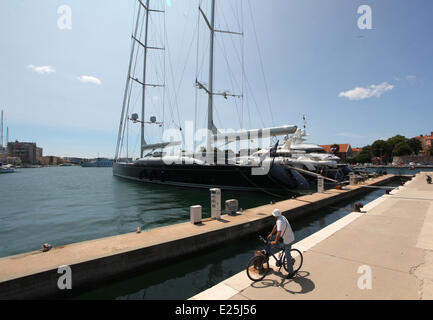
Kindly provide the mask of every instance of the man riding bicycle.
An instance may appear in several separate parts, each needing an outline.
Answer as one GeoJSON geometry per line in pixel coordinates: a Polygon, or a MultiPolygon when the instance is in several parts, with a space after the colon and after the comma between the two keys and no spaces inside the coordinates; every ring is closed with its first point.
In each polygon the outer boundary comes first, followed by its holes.
{"type": "Polygon", "coordinates": [[[268,237],[269,241],[276,232],[275,240],[270,245],[276,245],[281,238],[283,240],[284,246],[285,255],[287,260],[287,264],[289,273],[286,278],[289,279],[293,278],[294,275],[292,262],[292,258],[290,253],[292,244],[295,239],[295,237],[289,222],[281,213],[280,209],[275,209],[272,214],[275,219],[276,223],[271,233],[268,237]]]}

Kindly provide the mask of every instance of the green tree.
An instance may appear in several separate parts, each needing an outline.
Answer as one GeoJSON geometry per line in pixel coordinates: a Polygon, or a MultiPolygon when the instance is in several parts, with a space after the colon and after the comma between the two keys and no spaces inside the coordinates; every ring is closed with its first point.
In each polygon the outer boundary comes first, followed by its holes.
{"type": "Polygon", "coordinates": [[[388,162],[392,160],[392,152],[393,150],[391,144],[386,141],[382,140],[376,140],[372,145],[372,152],[373,156],[378,157],[384,157],[387,163],[388,162]]]}
{"type": "Polygon", "coordinates": [[[393,150],[393,156],[402,156],[411,155],[413,152],[409,145],[406,141],[403,141],[396,144],[393,150]]]}
{"type": "Polygon", "coordinates": [[[355,157],[354,160],[357,163],[370,163],[372,159],[373,155],[372,148],[371,146],[365,146],[358,156],[355,157]]]}
{"type": "Polygon", "coordinates": [[[391,150],[393,151],[397,144],[403,142],[407,142],[407,138],[403,136],[399,135],[397,135],[387,140],[387,142],[389,145],[391,150]]]}
{"type": "Polygon", "coordinates": [[[417,156],[422,149],[423,149],[422,144],[420,140],[415,138],[411,138],[413,139],[408,140],[408,144],[412,150],[417,156]]]}

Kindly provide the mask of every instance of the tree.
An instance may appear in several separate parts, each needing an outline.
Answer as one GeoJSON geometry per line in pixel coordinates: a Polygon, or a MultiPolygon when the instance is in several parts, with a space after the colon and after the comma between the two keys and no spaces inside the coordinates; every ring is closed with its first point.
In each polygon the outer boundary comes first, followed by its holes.
{"type": "Polygon", "coordinates": [[[359,155],[354,158],[354,161],[358,163],[370,163],[372,159],[373,155],[372,148],[371,146],[367,146],[363,148],[359,155]]]}
{"type": "Polygon", "coordinates": [[[378,157],[384,157],[387,162],[391,161],[392,159],[392,152],[393,150],[391,144],[383,140],[378,140],[373,143],[372,147],[372,152],[373,156],[378,157]]]}
{"type": "Polygon", "coordinates": [[[337,154],[340,150],[340,146],[337,144],[333,144],[331,147],[331,151],[333,154],[337,154]]]}
{"type": "Polygon", "coordinates": [[[393,151],[396,145],[401,142],[407,142],[407,138],[404,138],[406,137],[399,135],[397,135],[387,140],[387,142],[389,145],[391,150],[393,151]]]}
{"type": "Polygon", "coordinates": [[[422,144],[420,140],[416,138],[411,138],[413,139],[408,140],[408,144],[412,150],[417,156],[422,149],[423,149],[422,144]]]}
{"type": "Polygon", "coordinates": [[[413,152],[409,145],[406,141],[404,141],[396,144],[393,150],[393,156],[402,156],[411,155],[413,152]]]}

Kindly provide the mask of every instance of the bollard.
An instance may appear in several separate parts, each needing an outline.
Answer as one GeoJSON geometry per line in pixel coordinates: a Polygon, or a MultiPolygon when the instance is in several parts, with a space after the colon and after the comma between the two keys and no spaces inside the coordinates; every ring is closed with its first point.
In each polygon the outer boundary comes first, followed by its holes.
{"type": "Polygon", "coordinates": [[[239,204],[238,200],[234,199],[230,200],[227,200],[225,203],[225,209],[227,214],[231,216],[233,216],[237,214],[239,206],[239,204]]]}
{"type": "Polygon", "coordinates": [[[322,177],[318,177],[318,181],[317,183],[318,191],[316,192],[320,193],[324,193],[324,178],[322,177]]]}
{"type": "Polygon", "coordinates": [[[354,173],[350,173],[349,176],[350,185],[352,186],[357,184],[357,182],[356,177],[354,173]]]}
{"type": "Polygon", "coordinates": [[[191,223],[194,224],[200,224],[202,221],[202,206],[198,205],[196,206],[191,206],[190,209],[190,215],[191,223]]]}
{"type": "Polygon", "coordinates": [[[219,189],[210,189],[211,195],[211,218],[216,219],[220,219],[221,217],[221,190],[219,189]]]}

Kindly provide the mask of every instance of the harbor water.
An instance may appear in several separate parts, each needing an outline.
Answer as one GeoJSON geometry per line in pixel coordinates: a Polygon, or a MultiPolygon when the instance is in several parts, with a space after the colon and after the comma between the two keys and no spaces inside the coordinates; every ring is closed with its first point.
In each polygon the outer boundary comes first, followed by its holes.
{"type": "MultiPolygon", "coordinates": [[[[199,204],[203,206],[204,217],[210,216],[210,193],[206,190],[185,189],[136,183],[113,177],[111,168],[50,167],[35,169],[19,169],[16,173],[0,176],[0,183],[3,187],[0,193],[0,257],[7,256],[40,249],[43,242],[57,246],[121,234],[133,232],[139,227],[146,230],[168,225],[189,221],[189,206],[199,204]]],[[[152,271],[132,276],[80,293],[72,298],[87,299],[186,299],[206,289],[243,270],[247,261],[253,251],[261,248],[256,236],[249,239],[242,239],[224,247],[168,265],[160,265],[152,271]]],[[[338,205],[342,209],[328,208],[293,224],[297,242],[348,214],[356,202],[367,203],[386,193],[384,189],[373,189],[370,193],[363,197],[338,205]]],[[[238,199],[242,208],[250,208],[280,200],[263,193],[223,192],[223,201],[230,199],[238,199]]],[[[414,170],[403,174],[415,174],[414,170]]],[[[288,199],[295,194],[288,194],[288,199]]]]}
{"type": "MultiPolygon", "coordinates": [[[[44,242],[57,246],[133,232],[140,226],[143,230],[189,221],[190,217],[189,206],[194,205],[203,205],[203,217],[210,217],[210,193],[206,190],[198,190],[145,184],[123,180],[112,175],[112,168],[48,167],[34,169],[18,169],[16,173],[0,175],[0,244],[0,257],[38,250],[44,242]]],[[[261,193],[254,194],[242,192],[224,192],[221,200],[238,199],[242,208],[248,208],[266,204],[275,199],[268,195],[261,193]]]]}
{"type": "MultiPolygon", "coordinates": [[[[258,235],[252,237],[241,239],[230,244],[209,251],[193,257],[183,259],[176,263],[157,265],[152,271],[128,277],[87,291],[73,297],[75,299],[108,299],[131,300],[181,300],[188,299],[197,294],[206,290],[232,276],[245,270],[246,264],[252,256],[254,251],[263,249],[263,244],[258,239],[258,235]]],[[[309,236],[349,214],[353,211],[354,204],[359,202],[365,204],[370,202],[385,194],[385,189],[373,189],[367,195],[358,197],[338,204],[338,209],[334,207],[320,210],[314,214],[292,223],[293,228],[297,242],[309,236]]],[[[400,185],[399,180],[388,185],[396,187],[400,185]]],[[[263,237],[267,235],[271,230],[262,232],[263,237]]]]}

